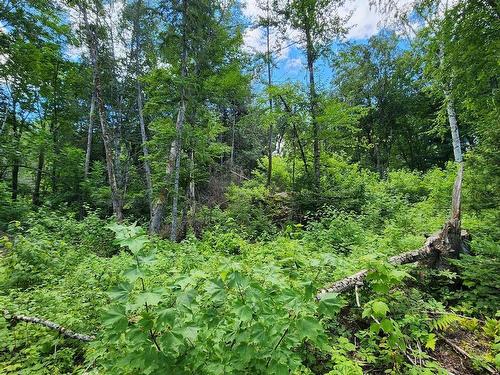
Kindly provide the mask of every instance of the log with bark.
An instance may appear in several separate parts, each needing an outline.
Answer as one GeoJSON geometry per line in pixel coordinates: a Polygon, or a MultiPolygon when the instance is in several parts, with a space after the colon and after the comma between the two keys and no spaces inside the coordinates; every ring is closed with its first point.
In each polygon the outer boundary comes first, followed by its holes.
{"type": "Polygon", "coordinates": [[[72,331],[54,322],[39,318],[16,314],[12,314],[7,310],[3,310],[3,317],[7,320],[13,325],[20,321],[41,325],[58,332],[65,337],[82,341],[87,342],[94,340],[96,336],[77,333],[72,331]]]}
{"type": "MultiPolygon", "coordinates": [[[[407,252],[389,258],[388,262],[393,265],[399,265],[423,261],[429,262],[430,266],[435,267],[441,265],[443,260],[447,257],[458,257],[459,253],[466,252],[466,248],[465,241],[470,239],[467,232],[461,230],[461,194],[463,175],[463,164],[460,162],[453,189],[451,207],[451,216],[450,220],[446,222],[442,230],[432,236],[428,237],[423,247],[419,249],[407,252]]],[[[349,290],[362,283],[369,271],[366,268],[350,276],[335,282],[329,286],[322,289],[317,293],[316,298],[319,302],[328,293],[340,293],[349,290]]]]}

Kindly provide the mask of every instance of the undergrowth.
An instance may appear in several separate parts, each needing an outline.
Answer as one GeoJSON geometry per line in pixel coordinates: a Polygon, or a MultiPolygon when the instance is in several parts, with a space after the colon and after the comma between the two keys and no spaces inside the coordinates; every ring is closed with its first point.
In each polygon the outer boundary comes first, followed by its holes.
{"type": "Polygon", "coordinates": [[[448,214],[449,200],[454,171],[435,169],[424,175],[401,171],[390,174],[386,180],[358,175],[355,168],[348,167],[350,185],[363,184],[363,193],[349,208],[326,204],[295,222],[293,206],[283,214],[269,211],[264,203],[277,194],[256,185],[257,180],[229,190],[227,209],[205,208],[199,220],[212,221],[198,238],[190,232],[180,244],[146,236],[142,226],[131,223],[119,225],[92,213],[79,222],[72,214],[44,210],[16,215],[1,240],[0,281],[0,306],[10,311],[49,319],[78,332],[95,334],[98,338],[88,345],[65,338],[40,326],[20,322],[14,326],[0,317],[0,367],[5,374],[93,373],[140,374],[171,373],[226,374],[360,374],[364,373],[417,374],[446,373],[434,353],[443,343],[441,337],[453,329],[465,332],[485,344],[480,351],[470,350],[473,359],[469,370],[479,372],[500,367],[498,308],[499,235],[494,211],[468,211],[465,191],[463,225],[473,235],[469,253],[454,261],[447,270],[430,270],[413,266],[395,268],[384,262],[389,256],[420,247],[428,235],[440,229],[448,214]],[[372,270],[364,287],[342,295],[330,294],[318,304],[313,297],[319,288],[363,268],[372,270]]]}

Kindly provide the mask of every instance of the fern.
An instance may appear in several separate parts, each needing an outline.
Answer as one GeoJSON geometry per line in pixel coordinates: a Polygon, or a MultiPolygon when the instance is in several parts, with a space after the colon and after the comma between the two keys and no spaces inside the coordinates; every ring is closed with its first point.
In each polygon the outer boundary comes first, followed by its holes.
{"type": "Polygon", "coordinates": [[[463,319],[454,314],[443,314],[445,315],[441,315],[438,319],[436,319],[431,322],[431,327],[435,330],[443,331],[447,329],[453,324],[462,320],[463,319]]]}

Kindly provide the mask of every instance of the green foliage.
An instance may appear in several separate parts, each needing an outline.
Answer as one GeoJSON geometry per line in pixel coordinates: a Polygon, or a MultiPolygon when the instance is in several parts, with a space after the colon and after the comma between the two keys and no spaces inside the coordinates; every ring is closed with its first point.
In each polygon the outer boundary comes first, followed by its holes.
{"type": "MultiPolygon", "coordinates": [[[[134,227],[116,226],[112,227],[117,234],[117,240],[133,252],[135,260],[124,273],[128,281],[117,286],[109,293],[114,304],[106,310],[103,316],[104,331],[101,345],[106,344],[107,351],[100,355],[99,363],[109,373],[124,373],[142,372],[155,373],[169,369],[184,373],[218,373],[222,372],[239,373],[279,373],[302,368],[303,343],[307,340],[308,344],[321,350],[328,350],[327,339],[320,322],[315,315],[317,308],[310,293],[286,287],[279,273],[272,273],[273,266],[268,264],[267,269],[254,269],[251,276],[240,271],[237,263],[205,271],[194,271],[179,276],[169,289],[155,287],[151,269],[152,263],[142,256],[141,233],[134,227]]],[[[332,296],[320,306],[320,310],[333,315],[339,311],[336,296],[332,296]]]]}

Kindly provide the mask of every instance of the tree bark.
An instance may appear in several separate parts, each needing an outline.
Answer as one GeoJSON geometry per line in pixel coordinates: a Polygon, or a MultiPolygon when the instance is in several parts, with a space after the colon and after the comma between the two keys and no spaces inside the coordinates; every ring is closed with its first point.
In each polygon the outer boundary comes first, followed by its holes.
{"type": "MultiPolygon", "coordinates": [[[[448,118],[452,139],[454,158],[455,162],[460,163],[463,161],[459,132],[456,112],[454,99],[451,91],[452,85],[451,78],[450,81],[443,83],[443,91],[445,99],[448,118]]],[[[440,41],[439,52],[439,63],[441,70],[445,70],[445,58],[444,43],[440,41]]]]}
{"type": "Polygon", "coordinates": [[[176,139],[174,147],[175,164],[174,169],[174,184],[173,191],[172,214],[172,220],[170,236],[171,241],[177,241],[177,218],[178,210],[179,188],[180,166],[181,153],[182,131],[185,118],[185,110],[184,87],[181,90],[181,100],[177,119],[176,124],[176,139]]]}
{"type": "Polygon", "coordinates": [[[236,110],[234,110],[232,121],[231,143],[230,163],[230,169],[232,172],[234,165],[235,145],[235,136],[236,110]]]}
{"type": "Polygon", "coordinates": [[[123,220],[123,201],[118,184],[115,166],[115,160],[113,148],[113,142],[108,125],[104,102],[102,95],[102,91],[98,61],[98,54],[97,37],[91,29],[88,19],[87,10],[85,6],[79,3],[79,8],[82,13],[87,36],[87,40],[92,66],[94,73],[94,89],[97,108],[101,125],[102,137],[104,146],[106,163],[109,183],[110,184],[113,210],[114,215],[119,222],[123,220]]]}
{"type": "MultiPolygon", "coordinates": [[[[294,134],[294,136],[296,140],[300,150],[301,156],[304,166],[304,168],[306,175],[309,173],[308,170],[307,161],[303,145],[302,145],[298,132],[296,125],[294,121],[292,121],[292,126],[294,134]]],[[[293,114],[292,110],[288,104],[280,94],[280,99],[285,107],[286,111],[291,115],[293,114]]]]}
{"type": "Polygon", "coordinates": [[[20,143],[21,131],[18,124],[16,114],[16,104],[14,101],[13,106],[13,131],[15,146],[12,169],[11,190],[11,197],[12,201],[17,201],[18,195],[18,184],[19,176],[20,162],[18,152],[20,147],[20,143]]]}
{"type": "Polygon", "coordinates": [[[147,146],[147,136],[146,125],[144,120],[142,98],[142,92],[140,83],[138,78],[137,80],[137,100],[139,120],[142,140],[142,147],[144,159],[143,163],[146,182],[147,193],[150,210],[150,217],[152,214],[152,205],[153,187],[152,183],[151,170],[149,162],[149,150],[147,146]]]}
{"type": "Polygon", "coordinates": [[[89,121],[87,135],[87,139],[86,152],[84,170],[84,179],[86,180],[88,176],[90,168],[91,152],[92,147],[93,125],[93,120],[95,109],[95,92],[93,89],[90,106],[89,117],[89,121]]]}
{"type": "MultiPolygon", "coordinates": [[[[181,78],[179,108],[176,121],[176,135],[171,144],[168,163],[166,169],[166,176],[167,184],[173,174],[174,179],[173,184],[172,220],[171,227],[170,238],[173,242],[177,240],[177,219],[179,192],[179,185],[180,169],[182,133],[185,119],[186,105],[186,98],[185,79],[187,75],[187,22],[188,0],[182,0],[182,32],[181,45],[180,68],[181,78]]],[[[165,210],[167,195],[167,189],[163,188],[153,208],[149,229],[151,234],[159,234],[165,210]]]]}
{"type": "Polygon", "coordinates": [[[40,197],[40,189],[43,171],[45,157],[44,159],[44,151],[43,149],[39,151],[37,168],[35,177],[34,188],[32,196],[32,203],[34,206],[38,206],[41,204],[40,197]]]}
{"type": "Polygon", "coordinates": [[[36,317],[32,317],[28,316],[13,314],[6,310],[3,310],[3,314],[5,318],[10,321],[13,326],[19,321],[23,321],[29,323],[37,324],[41,325],[58,332],[63,336],[69,338],[76,339],[81,341],[88,342],[94,340],[96,336],[87,335],[74,332],[56,323],[36,317]]]}
{"type": "Polygon", "coordinates": [[[460,163],[463,161],[460,138],[454,102],[453,96],[448,92],[445,91],[445,99],[447,103],[447,111],[450,128],[451,132],[453,148],[454,158],[455,162],[460,163]]]}

